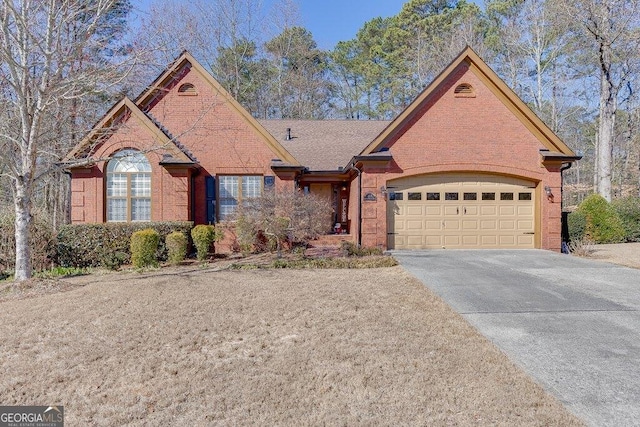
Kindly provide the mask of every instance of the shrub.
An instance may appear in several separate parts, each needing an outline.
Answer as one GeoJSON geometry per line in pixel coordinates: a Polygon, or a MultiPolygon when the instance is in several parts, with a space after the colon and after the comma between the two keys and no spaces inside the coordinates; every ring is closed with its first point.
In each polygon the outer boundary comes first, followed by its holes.
{"type": "Polygon", "coordinates": [[[128,223],[75,224],[63,226],[57,236],[58,259],[60,266],[71,267],[104,267],[116,269],[130,261],[130,240],[133,233],[140,230],[151,228],[157,231],[161,237],[158,247],[158,260],[167,260],[167,252],[165,242],[165,237],[172,232],[179,231],[188,236],[193,224],[189,222],[135,222],[128,223]]]}
{"type": "Polygon", "coordinates": [[[197,259],[201,261],[206,260],[210,249],[213,243],[220,240],[223,236],[220,230],[216,229],[213,225],[197,225],[191,230],[191,234],[197,254],[197,259]]]}
{"type": "Polygon", "coordinates": [[[165,240],[168,253],[168,260],[172,265],[176,265],[181,263],[186,258],[188,246],[188,239],[184,233],[176,231],[171,233],[167,235],[165,240]]]}
{"type": "Polygon", "coordinates": [[[88,270],[84,268],[70,267],[55,267],[48,270],[44,270],[36,273],[35,277],[45,278],[49,278],[70,277],[79,276],[89,274],[88,270]]]}
{"type": "Polygon", "coordinates": [[[158,265],[157,252],[160,237],[158,232],[152,229],[144,229],[133,233],[130,241],[131,255],[131,259],[132,263],[135,268],[142,268],[152,266],[156,267],[158,265]]]}
{"type": "Polygon", "coordinates": [[[582,240],[585,234],[587,218],[584,212],[579,210],[570,213],[567,218],[568,224],[569,234],[570,242],[582,240]]]}
{"type": "Polygon", "coordinates": [[[293,259],[289,260],[281,258],[273,261],[269,265],[264,265],[240,263],[233,263],[229,268],[234,270],[273,269],[353,269],[375,268],[392,267],[398,265],[397,261],[392,256],[374,256],[376,257],[362,258],[355,257],[349,258],[321,258],[293,259]]]}
{"type": "Polygon", "coordinates": [[[594,253],[594,242],[589,239],[590,238],[585,237],[585,238],[576,239],[571,241],[568,246],[569,253],[574,254],[572,255],[587,257],[594,253]]]}
{"type": "Polygon", "coordinates": [[[382,255],[383,252],[381,248],[373,247],[358,247],[355,243],[347,241],[343,241],[341,244],[341,249],[344,255],[344,256],[351,257],[353,256],[358,257],[378,255],[382,255]]]}
{"type": "Polygon", "coordinates": [[[304,246],[311,240],[328,231],[331,221],[332,208],[328,200],[314,195],[305,194],[299,191],[280,191],[271,190],[259,197],[248,200],[246,204],[239,207],[234,216],[237,230],[236,235],[238,247],[244,252],[289,249],[300,245],[304,246]]]}
{"type": "Polygon", "coordinates": [[[255,228],[255,224],[245,215],[239,214],[235,223],[235,241],[233,246],[244,255],[247,255],[253,251],[254,247],[258,246],[258,232],[255,228]]]}
{"type": "Polygon", "coordinates": [[[625,232],[625,241],[636,242],[640,241],[640,198],[638,197],[629,196],[623,198],[617,199],[612,202],[612,206],[620,218],[625,232]]]}
{"type": "Polygon", "coordinates": [[[615,243],[623,241],[625,233],[621,220],[612,206],[601,195],[593,194],[588,197],[579,205],[578,210],[584,214],[586,219],[584,237],[588,237],[596,243],[615,243]]]}
{"type": "MultiPolygon", "coordinates": [[[[34,271],[48,270],[55,262],[57,257],[56,246],[56,238],[52,224],[46,216],[34,210],[30,230],[30,238],[29,243],[31,250],[31,262],[34,271]]],[[[8,276],[15,266],[15,215],[12,209],[4,209],[0,211],[0,273],[8,276]]]]}

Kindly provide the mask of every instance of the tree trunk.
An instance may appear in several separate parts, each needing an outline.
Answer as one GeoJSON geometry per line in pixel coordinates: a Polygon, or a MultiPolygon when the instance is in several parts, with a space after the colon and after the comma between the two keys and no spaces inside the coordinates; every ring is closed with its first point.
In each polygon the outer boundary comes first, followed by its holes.
{"type": "Polygon", "coordinates": [[[601,97],[600,120],[598,132],[598,140],[597,185],[597,192],[608,201],[611,201],[612,195],[612,155],[614,135],[615,117],[615,106],[609,105],[610,100],[605,100],[602,93],[601,97]]]}
{"type": "Polygon", "coordinates": [[[597,192],[608,201],[610,202],[612,197],[612,154],[615,135],[615,116],[617,108],[617,91],[611,73],[611,54],[610,47],[603,43],[600,46],[600,96],[599,119],[597,154],[597,169],[596,173],[597,179],[597,192]]]}
{"type": "Polygon", "coordinates": [[[15,280],[18,281],[29,279],[32,275],[31,254],[29,243],[31,217],[30,206],[31,204],[30,185],[19,180],[15,182],[15,196],[14,200],[15,212],[15,243],[16,247],[15,266],[15,280]]]}

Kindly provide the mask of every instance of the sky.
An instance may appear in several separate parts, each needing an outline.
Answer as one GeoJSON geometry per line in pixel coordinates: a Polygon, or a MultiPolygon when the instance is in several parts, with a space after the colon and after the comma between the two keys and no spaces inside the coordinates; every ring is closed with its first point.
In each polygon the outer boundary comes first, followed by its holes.
{"type": "Polygon", "coordinates": [[[311,31],[320,48],[325,49],[332,49],[337,42],[353,39],[360,28],[368,21],[377,17],[387,17],[395,15],[400,12],[402,5],[407,1],[397,0],[298,0],[303,25],[311,31]]]}
{"type": "MultiPolygon", "coordinates": [[[[319,47],[326,50],[333,49],[337,42],[353,39],[360,28],[368,21],[376,17],[387,17],[395,15],[401,10],[402,6],[407,0],[297,0],[302,25],[312,33],[319,47]]],[[[133,12],[137,17],[145,17],[153,0],[132,0],[133,12]]],[[[265,8],[276,0],[263,0],[265,8]]]]}

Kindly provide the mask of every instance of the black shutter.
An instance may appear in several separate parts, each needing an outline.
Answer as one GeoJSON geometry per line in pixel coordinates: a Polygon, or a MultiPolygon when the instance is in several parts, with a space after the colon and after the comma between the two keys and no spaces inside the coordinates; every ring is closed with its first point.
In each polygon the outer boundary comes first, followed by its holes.
{"type": "Polygon", "coordinates": [[[206,205],[207,219],[207,223],[212,224],[216,222],[216,198],[215,177],[209,176],[205,176],[206,194],[206,205]]]}

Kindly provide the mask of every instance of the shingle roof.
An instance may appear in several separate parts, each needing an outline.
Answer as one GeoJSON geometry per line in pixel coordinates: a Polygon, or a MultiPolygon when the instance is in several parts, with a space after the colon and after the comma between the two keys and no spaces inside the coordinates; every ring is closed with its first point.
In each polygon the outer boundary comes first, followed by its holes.
{"type": "Polygon", "coordinates": [[[159,130],[163,132],[166,137],[171,141],[193,162],[197,163],[198,161],[194,154],[183,144],[179,140],[173,136],[169,130],[154,116],[148,111],[143,111],[144,114],[157,126],[159,130]]]}
{"type": "Polygon", "coordinates": [[[346,166],[353,156],[357,155],[375,139],[390,122],[386,121],[340,120],[259,120],[260,124],[304,166],[314,171],[333,171],[346,166]],[[287,141],[287,129],[291,129],[291,139],[287,141]]]}

